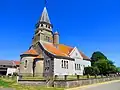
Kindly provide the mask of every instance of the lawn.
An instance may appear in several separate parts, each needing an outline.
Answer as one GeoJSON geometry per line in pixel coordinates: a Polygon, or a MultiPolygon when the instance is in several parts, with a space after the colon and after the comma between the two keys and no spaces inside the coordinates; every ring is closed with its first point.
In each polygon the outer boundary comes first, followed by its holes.
{"type": "Polygon", "coordinates": [[[0,88],[15,88],[17,90],[65,90],[62,88],[54,88],[50,87],[36,86],[27,86],[18,84],[15,79],[8,78],[10,79],[6,78],[0,78],[0,88]]]}

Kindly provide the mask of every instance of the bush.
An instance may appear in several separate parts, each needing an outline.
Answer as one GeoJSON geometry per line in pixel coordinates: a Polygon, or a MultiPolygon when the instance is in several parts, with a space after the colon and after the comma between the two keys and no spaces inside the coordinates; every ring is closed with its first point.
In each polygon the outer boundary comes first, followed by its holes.
{"type": "Polygon", "coordinates": [[[84,71],[85,69],[85,75],[87,75],[89,79],[89,74],[90,75],[95,75],[96,78],[97,76],[100,72],[100,70],[96,67],[91,67],[93,66],[89,67],[85,67],[84,71]]]}

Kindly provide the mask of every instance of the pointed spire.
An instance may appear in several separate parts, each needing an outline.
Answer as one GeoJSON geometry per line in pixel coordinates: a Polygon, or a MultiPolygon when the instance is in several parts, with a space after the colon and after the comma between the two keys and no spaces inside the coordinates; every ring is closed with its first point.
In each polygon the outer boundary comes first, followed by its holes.
{"type": "Polygon", "coordinates": [[[45,22],[51,24],[50,20],[49,19],[48,13],[46,7],[44,7],[40,20],[40,22],[45,22]]]}

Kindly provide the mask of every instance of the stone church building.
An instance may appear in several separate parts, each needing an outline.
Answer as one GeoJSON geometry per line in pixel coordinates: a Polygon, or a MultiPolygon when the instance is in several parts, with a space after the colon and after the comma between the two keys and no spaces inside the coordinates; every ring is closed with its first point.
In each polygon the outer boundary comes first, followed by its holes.
{"type": "Polygon", "coordinates": [[[60,44],[59,39],[60,39],[59,34],[58,32],[53,32],[52,30],[53,26],[50,21],[46,7],[44,7],[42,14],[40,19],[36,25],[36,29],[34,35],[32,39],[32,43],[28,50],[20,55],[20,72],[19,70],[20,75],[33,76],[46,76],[63,75],[83,75],[84,71],[84,67],[91,66],[91,64],[90,59],[75,47],[71,47],[63,44],[60,44]]]}

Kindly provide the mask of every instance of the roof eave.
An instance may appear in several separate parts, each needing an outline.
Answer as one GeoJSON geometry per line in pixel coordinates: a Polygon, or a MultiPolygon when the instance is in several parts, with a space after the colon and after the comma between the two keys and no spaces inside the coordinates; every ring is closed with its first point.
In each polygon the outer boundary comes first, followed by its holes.
{"type": "Polygon", "coordinates": [[[83,58],[83,60],[90,61],[91,61],[91,59],[87,59],[83,58]]]}

